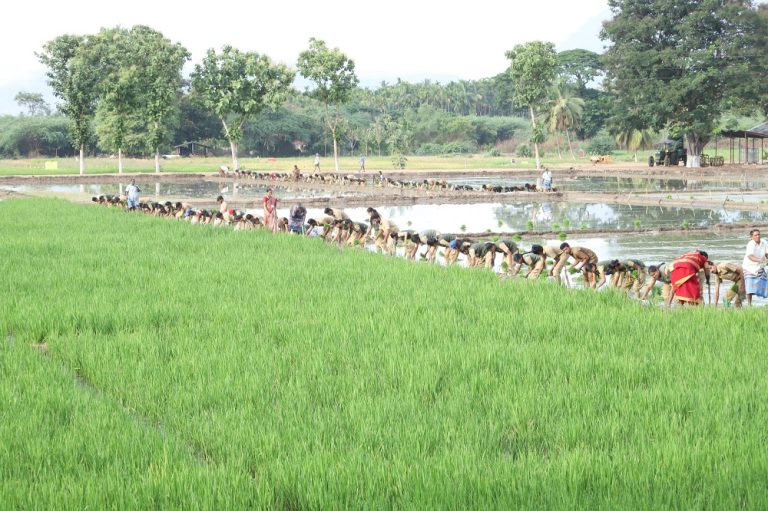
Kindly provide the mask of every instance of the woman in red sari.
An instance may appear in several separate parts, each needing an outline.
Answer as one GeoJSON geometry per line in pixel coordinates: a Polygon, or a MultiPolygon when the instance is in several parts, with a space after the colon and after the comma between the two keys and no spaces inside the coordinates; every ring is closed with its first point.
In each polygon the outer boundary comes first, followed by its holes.
{"type": "Polygon", "coordinates": [[[273,191],[270,187],[263,198],[263,203],[265,226],[275,234],[277,231],[277,198],[273,196],[273,191]]]}
{"type": "Polygon", "coordinates": [[[696,305],[703,302],[700,283],[698,273],[703,270],[706,272],[705,265],[708,259],[707,253],[698,249],[696,252],[687,253],[674,260],[671,271],[670,280],[672,287],[668,303],[669,305],[674,297],[680,302],[696,305]]]}

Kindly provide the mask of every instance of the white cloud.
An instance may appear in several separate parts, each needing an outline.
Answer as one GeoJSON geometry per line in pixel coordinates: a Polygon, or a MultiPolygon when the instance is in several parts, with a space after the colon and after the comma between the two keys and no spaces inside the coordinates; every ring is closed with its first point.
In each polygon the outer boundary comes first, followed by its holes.
{"type": "Polygon", "coordinates": [[[43,69],[34,54],[47,41],[64,33],[94,33],[102,27],[148,25],[191,50],[193,63],[199,61],[207,48],[229,44],[244,50],[253,50],[293,66],[299,52],[307,48],[309,37],[317,37],[340,49],[355,61],[357,73],[363,83],[375,83],[381,80],[392,81],[399,77],[413,82],[429,78],[444,81],[448,78],[477,79],[492,76],[504,70],[509,64],[503,53],[518,43],[536,39],[562,43],[590,20],[607,10],[607,0],[541,0],[537,2],[475,2],[454,4],[443,1],[392,0],[378,4],[347,0],[275,2],[226,2],[200,5],[184,1],[135,0],[129,3],[71,0],[66,2],[46,0],[35,2],[12,2],[6,7],[4,30],[0,32],[0,43],[4,49],[0,58],[0,86],[7,86],[42,73],[43,69]]]}

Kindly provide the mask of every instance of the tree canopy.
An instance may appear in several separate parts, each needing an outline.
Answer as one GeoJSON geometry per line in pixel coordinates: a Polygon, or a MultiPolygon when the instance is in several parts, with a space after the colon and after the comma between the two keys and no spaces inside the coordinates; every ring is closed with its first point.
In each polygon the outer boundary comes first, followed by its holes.
{"type": "Polygon", "coordinates": [[[294,71],[282,64],[275,64],[266,56],[253,52],[244,52],[226,45],[218,55],[214,49],[209,49],[201,64],[196,65],[192,77],[192,86],[204,104],[214,112],[222,123],[225,135],[230,143],[234,169],[239,168],[237,159],[238,145],[242,137],[245,124],[248,119],[268,107],[277,108],[286,99],[295,75],[294,71]]]}
{"type": "Polygon", "coordinates": [[[62,35],[45,44],[42,53],[38,54],[38,58],[47,68],[48,83],[51,87],[55,96],[61,100],[59,109],[71,122],[70,132],[75,146],[80,149],[80,173],[84,175],[84,149],[92,133],[92,125],[99,93],[100,74],[91,61],[84,56],[81,50],[88,41],[87,36],[69,35],[62,35]]]}
{"type": "Polygon", "coordinates": [[[14,98],[14,101],[21,107],[26,109],[26,114],[33,117],[38,116],[48,116],[52,114],[50,107],[40,93],[34,93],[19,91],[14,98]]]}
{"type": "Polygon", "coordinates": [[[506,52],[506,57],[511,60],[510,72],[514,86],[514,102],[520,106],[527,106],[529,109],[533,133],[532,142],[534,143],[536,164],[537,169],[541,168],[538,145],[543,139],[543,131],[536,125],[535,110],[542,107],[550,91],[550,87],[556,75],[557,61],[554,44],[549,42],[535,41],[520,45],[516,45],[513,49],[506,52]]]}
{"type": "MultiPolygon", "coordinates": [[[[685,133],[691,155],[698,156],[709,139],[722,112],[736,99],[754,104],[757,98],[765,98],[765,73],[766,68],[765,47],[766,31],[750,0],[701,0],[697,2],[676,2],[668,0],[608,0],[614,17],[604,25],[601,37],[611,43],[603,59],[607,72],[607,87],[615,93],[615,108],[624,119],[621,130],[652,128],[658,130],[667,128],[685,133]]],[[[688,158],[695,166],[697,158],[688,158]]]]}
{"type": "MultiPolygon", "coordinates": [[[[66,133],[81,152],[81,173],[85,151],[117,153],[119,163],[123,152],[144,156],[153,153],[159,169],[159,152],[186,141],[197,141],[231,153],[236,168],[238,150],[267,155],[294,155],[326,151],[331,141],[337,168],[339,153],[442,154],[479,151],[512,151],[519,142],[532,141],[539,165],[540,147],[548,127],[560,151],[560,134],[585,140],[608,130],[628,146],[634,132],[669,130],[687,135],[692,155],[699,151],[724,115],[748,117],[760,110],[768,114],[768,60],[768,3],[755,7],[750,0],[685,2],[666,0],[610,0],[614,19],[606,23],[602,35],[611,45],[604,56],[581,48],[555,53],[553,44],[535,40],[506,52],[511,66],[489,79],[382,83],[376,88],[359,88],[354,62],[337,48],[329,48],[325,42],[311,37],[308,48],[299,54],[296,67],[311,84],[303,94],[290,88],[296,72],[284,65],[273,64],[267,56],[226,47],[219,53],[211,49],[185,84],[180,71],[189,56],[185,49],[149,27],[109,28],[92,35],[63,35],[47,43],[38,57],[47,67],[49,82],[59,103],[59,113],[72,123],[66,133]]],[[[25,123],[22,119],[51,113],[40,94],[20,92],[16,99],[25,112],[16,118],[18,127],[0,148],[4,155],[42,154],[67,152],[57,145],[62,132],[58,123],[25,123]]]]}
{"type": "Polygon", "coordinates": [[[599,54],[585,49],[573,49],[560,52],[557,55],[560,74],[563,80],[567,83],[573,85],[580,91],[586,90],[588,84],[602,73],[603,69],[599,54]]]}
{"type": "Polygon", "coordinates": [[[325,107],[325,123],[331,131],[334,150],[335,171],[339,172],[337,131],[340,124],[340,106],[348,101],[358,83],[354,62],[337,48],[329,49],[324,41],[312,38],[309,42],[309,48],[299,54],[297,67],[302,75],[314,83],[315,88],[309,91],[309,95],[320,101],[325,107]]]}

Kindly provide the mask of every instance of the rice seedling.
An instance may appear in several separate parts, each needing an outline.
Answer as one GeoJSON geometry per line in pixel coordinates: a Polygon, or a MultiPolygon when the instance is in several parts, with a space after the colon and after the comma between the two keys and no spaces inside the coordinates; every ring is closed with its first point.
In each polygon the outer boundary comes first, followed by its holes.
{"type": "Polygon", "coordinates": [[[541,282],[500,281],[492,273],[413,263],[354,249],[340,250],[313,238],[211,228],[49,200],[7,200],[0,203],[0,292],[0,399],[0,431],[1,503],[10,508],[159,507],[194,508],[761,508],[767,500],[765,438],[768,344],[759,334],[735,338],[732,332],[754,332],[764,323],[764,311],[696,309],[669,311],[637,305],[614,293],[573,292],[541,282]]]}

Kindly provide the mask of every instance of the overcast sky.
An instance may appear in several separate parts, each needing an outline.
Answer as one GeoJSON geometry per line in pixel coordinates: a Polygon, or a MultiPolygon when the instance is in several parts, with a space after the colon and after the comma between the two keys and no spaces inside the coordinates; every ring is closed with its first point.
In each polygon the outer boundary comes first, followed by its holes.
{"type": "Polygon", "coordinates": [[[95,33],[102,27],[148,25],[186,47],[193,56],[185,72],[200,61],[206,50],[229,44],[242,50],[255,51],[294,67],[298,53],[307,48],[310,36],[322,39],[331,47],[337,47],[355,61],[357,74],[363,86],[374,87],[383,80],[392,83],[398,78],[412,82],[430,79],[445,83],[452,80],[488,78],[501,72],[509,65],[504,53],[516,44],[534,40],[552,41],[561,50],[579,47],[599,51],[603,47],[597,36],[601,21],[610,17],[606,0],[477,1],[456,3],[432,0],[390,0],[386,2],[297,0],[277,2],[241,1],[195,3],[172,0],[134,0],[130,2],[112,2],[77,0],[14,1],[3,7],[5,23],[1,31],[0,114],[19,113],[13,98],[19,90],[51,94],[44,82],[44,69],[35,56],[46,41],[64,33],[81,34],[95,33]]]}

